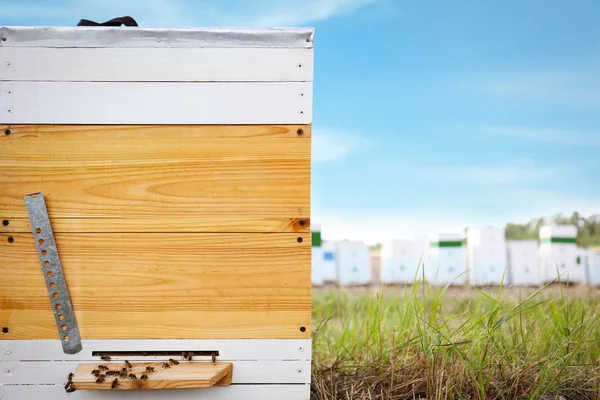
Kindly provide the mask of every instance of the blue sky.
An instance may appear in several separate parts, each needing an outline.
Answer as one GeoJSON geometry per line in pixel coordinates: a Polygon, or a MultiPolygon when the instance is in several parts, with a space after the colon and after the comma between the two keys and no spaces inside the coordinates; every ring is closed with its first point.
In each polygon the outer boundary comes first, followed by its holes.
{"type": "Polygon", "coordinates": [[[144,27],[235,26],[315,26],[315,54],[312,221],[322,223],[324,238],[376,241],[422,233],[462,230],[466,226],[504,225],[507,221],[524,222],[532,217],[579,211],[585,215],[600,214],[600,67],[600,2],[581,0],[575,2],[544,0],[483,2],[478,0],[447,1],[437,0],[261,0],[167,1],[67,0],[48,2],[37,0],[0,0],[1,22],[7,25],[75,25],[81,17],[101,21],[122,15],[131,15],[144,27]]]}

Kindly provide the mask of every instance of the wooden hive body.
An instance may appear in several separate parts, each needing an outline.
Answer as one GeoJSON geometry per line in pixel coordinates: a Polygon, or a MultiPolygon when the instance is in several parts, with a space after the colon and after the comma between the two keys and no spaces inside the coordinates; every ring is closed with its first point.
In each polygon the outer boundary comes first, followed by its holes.
{"type": "MultiPolygon", "coordinates": [[[[197,361],[210,360],[210,351],[218,351],[218,361],[233,363],[233,377],[227,386],[172,391],[168,398],[268,398],[307,399],[309,395],[311,348],[311,252],[310,205],[313,45],[313,29],[272,29],[268,30],[2,27],[0,48],[0,268],[5,279],[0,280],[0,320],[3,370],[12,371],[0,377],[0,398],[66,398],[64,379],[81,361],[98,361],[98,354],[113,352],[113,361],[124,361],[118,352],[129,351],[128,358],[142,362],[169,359],[168,355],[141,353],[198,351],[197,361]],[[33,193],[43,193],[84,350],[76,354],[64,354],[41,265],[23,196],[33,193]]],[[[103,398],[100,391],[78,391],[78,398],[103,398]]]]}

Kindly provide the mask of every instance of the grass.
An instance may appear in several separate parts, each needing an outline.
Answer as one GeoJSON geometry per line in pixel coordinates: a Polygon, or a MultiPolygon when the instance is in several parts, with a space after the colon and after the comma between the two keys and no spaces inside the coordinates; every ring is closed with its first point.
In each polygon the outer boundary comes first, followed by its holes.
{"type": "Polygon", "coordinates": [[[407,288],[382,288],[370,290],[313,289],[313,369],[311,398],[320,400],[345,399],[600,399],[600,296],[598,290],[581,287],[548,286],[538,290],[531,289],[497,288],[493,290],[438,288],[417,283],[407,288]]]}

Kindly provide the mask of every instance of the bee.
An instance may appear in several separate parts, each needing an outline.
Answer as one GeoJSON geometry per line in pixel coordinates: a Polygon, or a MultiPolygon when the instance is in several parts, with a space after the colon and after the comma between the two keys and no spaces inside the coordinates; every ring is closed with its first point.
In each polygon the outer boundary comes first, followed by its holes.
{"type": "Polygon", "coordinates": [[[112,389],[114,389],[118,384],[118,378],[115,378],[112,383],[111,388],[112,389]]]}
{"type": "Polygon", "coordinates": [[[121,369],[121,373],[127,373],[127,369],[128,368],[124,367],[121,369]]]}
{"type": "Polygon", "coordinates": [[[91,374],[97,377],[100,375],[100,371],[97,369],[96,369],[92,371],[91,374]]]}
{"type": "Polygon", "coordinates": [[[183,352],[182,355],[182,359],[184,360],[191,361],[193,356],[193,352],[183,352]]]}
{"type": "Polygon", "coordinates": [[[127,372],[121,372],[119,375],[120,378],[125,379],[126,379],[128,375],[127,372]]]}
{"type": "Polygon", "coordinates": [[[147,368],[146,366],[146,372],[154,372],[154,367],[152,367],[148,366],[147,368]]]}
{"type": "Polygon", "coordinates": [[[216,360],[216,353],[213,352],[211,355],[212,359],[213,364],[216,360]]]}
{"type": "Polygon", "coordinates": [[[170,364],[166,362],[162,364],[162,368],[166,369],[170,368],[170,364]]]}
{"type": "Polygon", "coordinates": [[[71,382],[73,377],[74,377],[74,374],[73,373],[69,373],[68,377],[68,381],[71,382]]]}
{"type": "Polygon", "coordinates": [[[107,355],[103,355],[102,354],[101,359],[105,361],[110,361],[111,359],[111,357],[107,355]]]}
{"type": "Polygon", "coordinates": [[[179,362],[173,359],[169,359],[169,363],[172,365],[178,365],[179,363],[179,362]]]}
{"type": "Polygon", "coordinates": [[[99,384],[105,381],[104,376],[100,376],[96,379],[96,383],[99,384]]]}
{"type": "Polygon", "coordinates": [[[71,373],[68,375],[68,379],[67,382],[64,387],[66,392],[69,393],[70,393],[76,390],[75,389],[72,383],[72,379],[74,375],[75,374],[71,373]]]}
{"type": "Polygon", "coordinates": [[[109,368],[107,366],[103,365],[99,365],[98,368],[98,370],[103,371],[107,371],[109,368]]]}
{"type": "Polygon", "coordinates": [[[132,366],[130,362],[126,360],[125,359],[125,364],[127,367],[128,368],[132,368],[132,366]]]}
{"type": "Polygon", "coordinates": [[[143,381],[147,380],[148,378],[149,377],[145,374],[141,375],[140,379],[143,381]]]}
{"type": "Polygon", "coordinates": [[[137,376],[135,374],[131,373],[130,373],[128,377],[129,379],[133,380],[137,380],[137,376]]]}

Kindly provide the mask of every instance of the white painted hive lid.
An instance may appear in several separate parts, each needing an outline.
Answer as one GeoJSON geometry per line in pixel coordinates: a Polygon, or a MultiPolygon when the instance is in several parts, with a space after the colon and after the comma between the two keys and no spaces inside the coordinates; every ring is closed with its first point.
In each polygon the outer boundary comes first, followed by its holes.
{"type": "Polygon", "coordinates": [[[175,29],[161,28],[121,27],[41,27],[19,26],[2,26],[0,30],[0,47],[81,47],[162,48],[227,47],[307,48],[313,48],[314,28],[270,28],[266,29],[238,28],[179,28],[175,29]]]}

